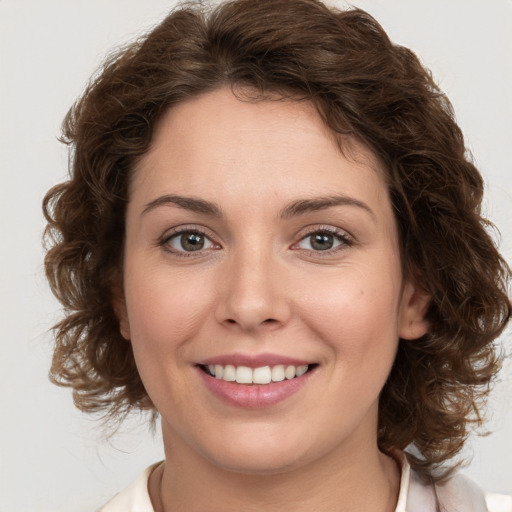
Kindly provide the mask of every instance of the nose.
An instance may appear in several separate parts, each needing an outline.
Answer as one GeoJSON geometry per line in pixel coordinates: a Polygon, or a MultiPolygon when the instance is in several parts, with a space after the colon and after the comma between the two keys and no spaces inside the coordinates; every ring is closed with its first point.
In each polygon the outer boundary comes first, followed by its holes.
{"type": "Polygon", "coordinates": [[[287,292],[282,279],[283,275],[276,257],[272,255],[270,251],[258,251],[254,246],[250,249],[246,248],[238,253],[233,255],[227,262],[218,286],[218,298],[216,310],[216,318],[218,322],[232,329],[239,329],[246,332],[261,330],[274,329],[287,323],[290,317],[290,303],[287,292]]]}

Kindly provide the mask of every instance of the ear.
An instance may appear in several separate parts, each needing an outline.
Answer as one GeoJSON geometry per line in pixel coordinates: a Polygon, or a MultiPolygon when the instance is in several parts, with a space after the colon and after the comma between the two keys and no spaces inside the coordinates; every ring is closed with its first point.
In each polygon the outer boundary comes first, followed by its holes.
{"type": "Polygon", "coordinates": [[[113,287],[112,294],[112,303],[115,314],[119,322],[119,326],[120,332],[123,338],[128,341],[131,339],[130,327],[129,322],[125,298],[124,291],[122,288],[122,285],[117,285],[113,287]]]}
{"type": "Polygon", "coordinates": [[[407,279],[404,283],[400,308],[399,325],[399,336],[404,339],[411,340],[419,338],[427,333],[429,329],[429,324],[425,317],[430,299],[430,295],[421,287],[417,283],[407,279]]]}

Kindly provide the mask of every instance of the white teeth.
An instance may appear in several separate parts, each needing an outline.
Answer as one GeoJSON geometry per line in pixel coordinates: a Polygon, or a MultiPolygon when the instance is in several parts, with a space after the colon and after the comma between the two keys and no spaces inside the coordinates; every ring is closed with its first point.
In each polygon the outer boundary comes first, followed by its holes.
{"type": "Polygon", "coordinates": [[[234,382],[236,379],[236,370],[234,366],[232,365],[228,365],[224,367],[223,376],[223,380],[230,382],[234,382]]]}
{"type": "Polygon", "coordinates": [[[309,367],[308,365],[297,366],[289,365],[277,365],[273,367],[267,366],[255,368],[254,369],[244,366],[225,365],[216,365],[208,365],[208,370],[210,374],[216,378],[231,382],[235,381],[240,384],[255,384],[264,385],[273,382],[279,382],[286,379],[290,380],[296,377],[300,377],[306,373],[309,367]]]}
{"type": "Polygon", "coordinates": [[[296,373],[296,377],[299,377],[303,375],[307,372],[308,368],[308,365],[303,365],[298,367],[297,366],[296,373]]]}
{"type": "Polygon", "coordinates": [[[295,377],[296,373],[296,367],[290,365],[286,367],[285,372],[285,376],[287,380],[292,379],[295,377]]]}
{"type": "Polygon", "coordinates": [[[282,365],[278,365],[274,367],[273,367],[271,371],[271,380],[274,382],[279,382],[284,380],[285,379],[285,375],[284,366],[282,365]]]}
{"type": "Polygon", "coordinates": [[[251,368],[243,366],[240,366],[236,368],[236,382],[242,384],[249,384],[253,383],[253,372],[251,368]]]}
{"type": "Polygon", "coordinates": [[[267,384],[272,381],[271,376],[271,370],[269,366],[260,367],[253,370],[252,381],[255,384],[267,384]]]}

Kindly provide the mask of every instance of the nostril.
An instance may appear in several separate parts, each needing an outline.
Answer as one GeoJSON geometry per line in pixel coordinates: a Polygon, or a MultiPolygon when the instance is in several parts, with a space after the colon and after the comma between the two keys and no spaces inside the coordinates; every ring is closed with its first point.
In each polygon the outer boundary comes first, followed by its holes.
{"type": "MultiPolygon", "coordinates": [[[[278,322],[277,320],[272,318],[269,318],[261,322],[261,324],[273,324],[278,322]]],[[[225,320],[227,321],[226,322],[230,324],[236,324],[238,323],[236,320],[229,318],[225,320]]]]}

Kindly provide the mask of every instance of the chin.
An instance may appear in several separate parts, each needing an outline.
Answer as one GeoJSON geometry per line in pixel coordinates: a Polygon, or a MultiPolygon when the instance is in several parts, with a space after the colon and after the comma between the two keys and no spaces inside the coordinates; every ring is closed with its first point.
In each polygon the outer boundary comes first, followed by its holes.
{"type": "Polygon", "coordinates": [[[288,456],[278,455],[260,450],[258,451],[250,450],[242,454],[239,452],[230,456],[228,453],[221,456],[215,456],[210,459],[212,463],[226,471],[236,473],[250,475],[272,475],[285,473],[293,470],[301,466],[301,459],[296,452],[288,456]]]}
{"type": "Polygon", "coordinates": [[[228,445],[225,441],[216,445],[216,449],[203,454],[210,462],[226,471],[245,474],[276,474],[290,471],[306,463],[307,456],[306,447],[304,442],[293,441],[289,435],[274,435],[269,432],[265,435],[260,431],[258,436],[243,435],[240,439],[233,436],[224,438],[230,440],[228,445]]]}

